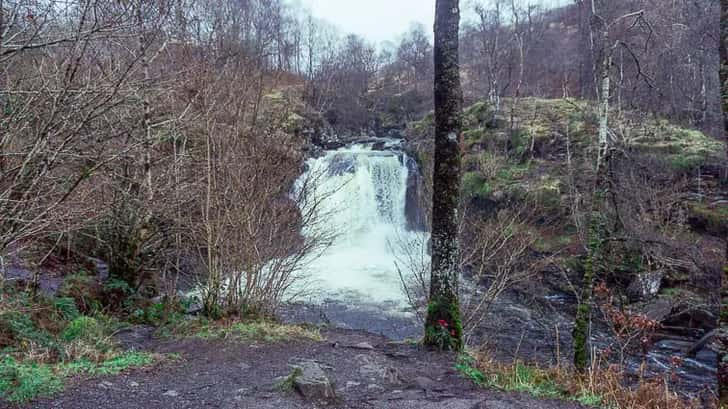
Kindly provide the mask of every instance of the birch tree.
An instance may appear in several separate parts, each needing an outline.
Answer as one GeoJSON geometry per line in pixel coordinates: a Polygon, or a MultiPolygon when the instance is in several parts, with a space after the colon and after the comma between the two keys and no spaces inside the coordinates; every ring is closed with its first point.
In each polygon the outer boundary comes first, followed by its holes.
{"type": "Polygon", "coordinates": [[[614,52],[621,46],[630,51],[628,44],[618,39],[613,39],[613,31],[622,21],[633,20],[632,28],[644,23],[644,10],[628,13],[608,21],[603,14],[605,7],[601,0],[592,0],[591,4],[593,37],[599,39],[601,51],[600,60],[595,66],[599,83],[599,123],[597,145],[597,153],[591,197],[587,236],[587,255],[584,267],[581,295],[577,309],[573,333],[574,365],[579,370],[583,370],[587,367],[589,352],[588,347],[589,329],[591,320],[592,292],[596,276],[599,271],[604,242],[607,235],[604,207],[610,193],[609,164],[613,149],[613,141],[610,137],[609,121],[610,99],[612,93],[611,74],[614,52]]]}
{"type": "Polygon", "coordinates": [[[437,0],[436,6],[434,58],[435,151],[434,156],[432,228],[432,255],[430,289],[430,297],[425,325],[424,344],[442,349],[458,350],[462,348],[462,332],[458,295],[458,267],[459,255],[457,211],[458,206],[461,164],[459,145],[459,135],[461,128],[462,95],[459,70],[459,23],[460,17],[459,0],[437,0]]]}

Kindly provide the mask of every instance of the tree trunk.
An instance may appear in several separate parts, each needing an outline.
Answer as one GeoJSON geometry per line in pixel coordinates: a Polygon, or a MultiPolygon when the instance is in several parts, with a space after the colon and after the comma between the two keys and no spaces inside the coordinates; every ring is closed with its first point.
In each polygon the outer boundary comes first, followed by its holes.
{"type": "Polygon", "coordinates": [[[430,296],[425,327],[424,344],[442,349],[455,350],[462,350],[462,327],[458,302],[459,256],[457,211],[459,200],[460,172],[461,164],[459,145],[461,126],[462,95],[459,72],[459,0],[437,0],[436,8],[434,59],[435,76],[434,87],[435,125],[435,141],[433,187],[432,232],[432,254],[430,296]]]}
{"type": "Polygon", "coordinates": [[[604,42],[605,46],[604,51],[605,55],[603,58],[600,76],[601,76],[600,104],[599,121],[598,148],[597,167],[597,177],[600,177],[599,172],[602,167],[602,163],[606,157],[608,149],[609,135],[608,137],[609,127],[608,123],[609,115],[609,103],[611,91],[611,85],[610,70],[612,61],[611,58],[611,50],[606,48],[607,42],[607,33],[604,34],[605,40],[604,42]]]}
{"type": "MultiPolygon", "coordinates": [[[[719,348],[718,361],[718,372],[719,407],[728,407],[728,236],[724,238],[726,242],[726,264],[723,269],[721,293],[721,306],[719,328],[718,335],[717,335],[719,348]]],[[[721,0],[721,15],[720,22],[721,26],[720,49],[720,73],[723,117],[724,123],[724,136],[728,143],[728,0],[721,0]]],[[[728,164],[726,168],[723,181],[725,184],[728,178],[728,164]]]]}
{"type": "Polygon", "coordinates": [[[608,178],[608,164],[610,153],[608,131],[609,102],[611,90],[610,86],[611,51],[608,47],[608,33],[604,32],[603,37],[604,54],[600,72],[601,87],[600,96],[598,145],[598,152],[593,185],[587,235],[587,257],[584,268],[581,296],[576,315],[573,333],[574,364],[577,370],[583,371],[587,368],[589,353],[588,342],[591,317],[592,291],[602,252],[602,245],[605,237],[605,223],[602,214],[602,206],[607,196],[609,187],[608,178]]]}

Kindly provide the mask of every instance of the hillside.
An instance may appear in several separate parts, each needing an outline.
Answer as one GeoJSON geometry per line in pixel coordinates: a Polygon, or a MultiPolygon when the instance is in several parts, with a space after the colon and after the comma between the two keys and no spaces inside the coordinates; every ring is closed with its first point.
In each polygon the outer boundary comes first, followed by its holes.
{"type": "MultiPolygon", "coordinates": [[[[508,288],[500,302],[496,302],[480,335],[498,345],[507,358],[520,351],[502,346],[522,343],[521,354],[534,350],[533,359],[554,363],[553,350],[561,350],[569,360],[571,322],[584,268],[586,226],[593,175],[593,135],[597,135],[595,106],[585,101],[523,98],[514,105],[506,99],[503,112],[495,115],[487,102],[470,105],[464,112],[462,193],[466,220],[463,229],[465,249],[484,247],[493,260],[465,260],[472,277],[485,291],[499,279],[492,274],[506,265],[515,272],[531,269],[531,273],[505,283],[508,288]],[[483,245],[483,227],[493,230],[506,228],[516,233],[500,236],[506,248],[520,248],[518,262],[502,255],[500,251],[483,245]],[[553,326],[563,327],[560,346],[555,346],[553,326]],[[508,319],[520,323],[517,329],[508,328],[508,319]],[[505,322],[495,329],[492,320],[505,322]],[[514,314],[515,305],[525,312],[514,314]]],[[[699,132],[677,126],[662,119],[626,112],[612,117],[616,148],[610,167],[610,206],[605,209],[609,236],[597,281],[609,295],[599,301],[592,314],[598,322],[593,341],[602,348],[625,347],[639,363],[640,348],[620,337],[641,331],[616,328],[610,318],[615,310],[629,317],[644,315],[659,325],[646,333],[652,346],[659,349],[675,341],[680,355],[716,326],[717,306],[717,284],[724,255],[720,234],[725,231],[728,200],[718,178],[725,161],[725,144],[699,132]]],[[[432,115],[410,125],[407,131],[409,149],[426,170],[431,164],[432,115]]],[[[687,374],[682,387],[692,388],[687,374]]],[[[709,350],[704,350],[706,362],[711,362],[709,350]]]]}
{"type": "MultiPolygon", "coordinates": [[[[586,193],[591,182],[594,151],[592,136],[596,133],[596,108],[588,102],[574,100],[523,98],[513,107],[509,99],[504,105],[506,111],[495,115],[487,103],[480,102],[466,108],[464,114],[463,151],[463,194],[470,206],[486,215],[517,202],[534,202],[541,214],[540,223],[533,225],[542,234],[538,250],[547,253],[568,248],[570,256],[578,255],[580,245],[577,225],[586,208],[586,193]]],[[[719,180],[721,167],[725,162],[725,144],[697,131],[680,127],[662,119],[637,115],[627,111],[620,117],[612,116],[619,151],[613,164],[613,172],[621,184],[614,193],[626,195],[619,201],[625,201],[637,193],[634,189],[654,189],[651,207],[638,214],[632,214],[633,209],[625,208],[625,217],[635,217],[655,229],[654,234],[666,234],[670,239],[688,243],[710,239],[712,234],[718,235],[724,227],[723,215],[728,211],[728,202],[719,180]]],[[[411,150],[426,170],[430,164],[432,119],[431,114],[421,121],[412,123],[406,131],[411,150]]]]}

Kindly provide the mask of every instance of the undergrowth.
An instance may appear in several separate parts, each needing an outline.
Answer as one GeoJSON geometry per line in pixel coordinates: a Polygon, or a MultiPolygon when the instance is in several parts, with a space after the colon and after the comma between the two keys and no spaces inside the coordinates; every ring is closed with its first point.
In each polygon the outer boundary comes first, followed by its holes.
{"type": "Polygon", "coordinates": [[[90,376],[98,376],[115,375],[132,368],[142,367],[150,365],[161,357],[150,354],[139,352],[123,352],[103,361],[96,362],[83,358],[69,362],[53,363],[43,363],[19,360],[9,355],[4,355],[0,361],[0,398],[15,403],[22,403],[40,397],[50,396],[63,390],[65,378],[81,375],[90,376]]]}
{"type": "Polygon", "coordinates": [[[456,368],[462,376],[483,387],[493,388],[508,392],[522,392],[541,398],[572,400],[587,406],[612,409],[696,409],[702,407],[699,403],[686,401],[670,390],[663,379],[642,379],[635,387],[626,386],[624,375],[614,366],[601,367],[593,364],[585,374],[578,374],[563,368],[542,368],[520,362],[509,364],[500,363],[483,353],[477,353],[472,356],[464,354],[459,357],[456,368]]]}
{"type": "Polygon", "coordinates": [[[156,326],[155,336],[159,338],[168,338],[191,337],[209,339],[217,338],[253,342],[264,342],[269,343],[296,340],[314,340],[318,341],[322,339],[319,330],[315,326],[282,324],[264,317],[249,313],[242,313],[217,320],[213,320],[203,315],[191,316],[185,313],[187,301],[181,301],[156,303],[133,311],[129,320],[134,323],[156,326]]]}
{"type": "Polygon", "coordinates": [[[118,374],[126,369],[150,365],[160,357],[145,353],[121,351],[112,334],[123,326],[119,320],[97,311],[89,315],[83,315],[76,300],[70,297],[50,298],[32,294],[18,289],[7,288],[0,292],[0,400],[16,403],[21,403],[39,397],[49,396],[62,390],[66,379],[73,376],[97,376],[118,374]]]}

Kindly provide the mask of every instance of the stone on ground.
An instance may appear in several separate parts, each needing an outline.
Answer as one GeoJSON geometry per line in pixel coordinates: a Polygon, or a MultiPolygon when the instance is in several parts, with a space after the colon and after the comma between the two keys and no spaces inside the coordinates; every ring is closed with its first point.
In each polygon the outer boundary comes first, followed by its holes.
{"type": "Polygon", "coordinates": [[[334,386],[319,363],[311,360],[303,360],[294,365],[294,368],[299,370],[300,374],[293,379],[293,386],[297,392],[307,399],[316,400],[329,400],[335,398],[334,386]]]}

